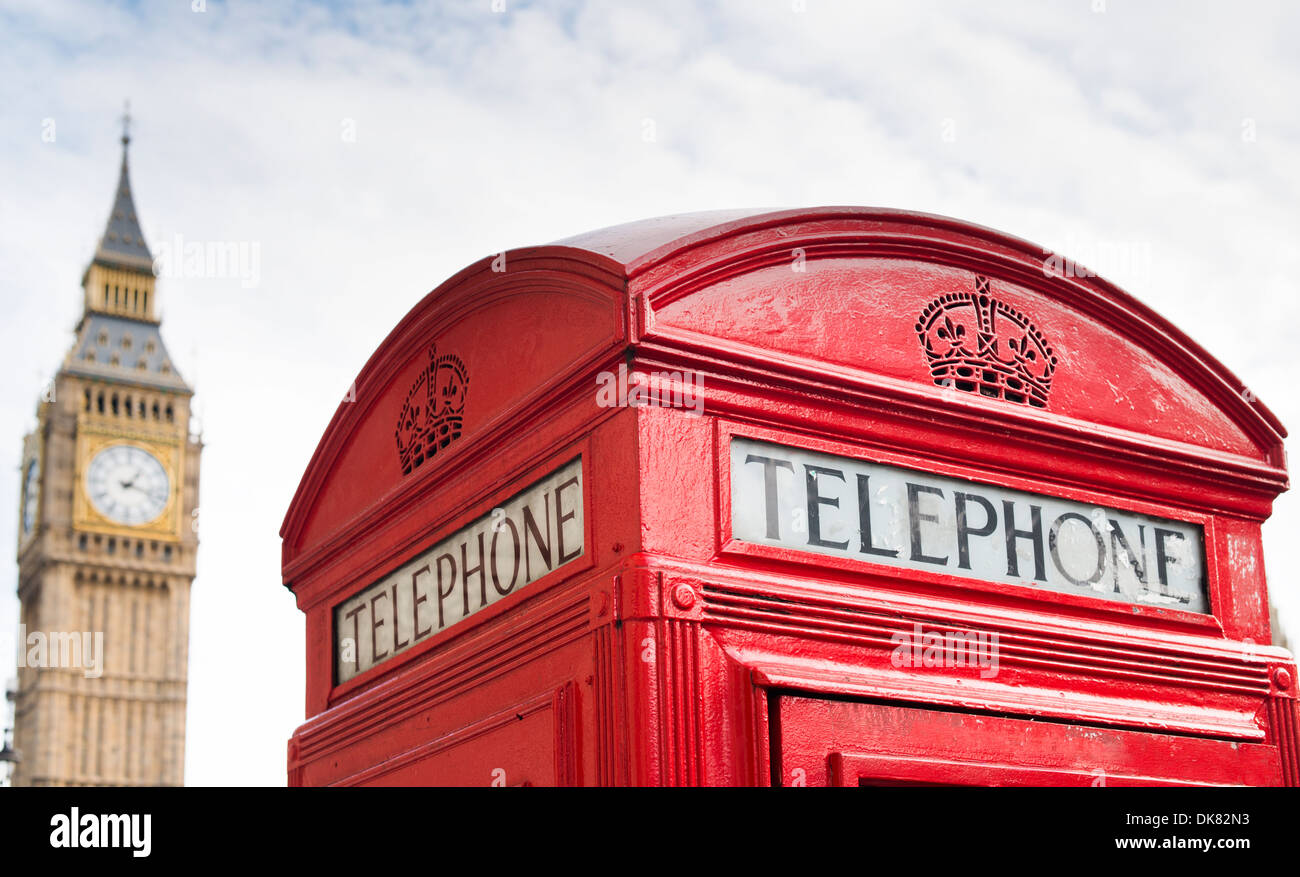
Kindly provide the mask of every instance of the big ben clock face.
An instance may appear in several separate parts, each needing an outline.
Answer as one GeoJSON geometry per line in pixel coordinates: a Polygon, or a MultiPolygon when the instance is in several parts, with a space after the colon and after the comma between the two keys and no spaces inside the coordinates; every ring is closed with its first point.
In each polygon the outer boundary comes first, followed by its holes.
{"type": "Polygon", "coordinates": [[[147,450],[131,445],[119,444],[105,448],[95,455],[87,470],[87,492],[95,508],[108,519],[123,525],[145,524],[159,517],[166,507],[170,491],[169,478],[161,462],[147,450]]]}
{"type": "Polygon", "coordinates": [[[35,527],[39,498],[39,468],[36,460],[32,459],[27,464],[24,471],[23,484],[22,527],[24,536],[29,535],[35,527]]]}

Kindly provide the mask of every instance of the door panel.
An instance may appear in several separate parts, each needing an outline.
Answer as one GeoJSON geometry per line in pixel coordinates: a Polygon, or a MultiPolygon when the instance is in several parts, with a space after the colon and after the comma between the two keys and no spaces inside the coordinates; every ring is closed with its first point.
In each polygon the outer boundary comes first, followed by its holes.
{"type": "Polygon", "coordinates": [[[911,708],[893,705],[773,694],[771,724],[775,784],[863,786],[884,785],[1079,786],[1169,785],[1261,785],[1275,783],[1280,775],[1279,754],[1272,746],[991,715],[911,708]]]}

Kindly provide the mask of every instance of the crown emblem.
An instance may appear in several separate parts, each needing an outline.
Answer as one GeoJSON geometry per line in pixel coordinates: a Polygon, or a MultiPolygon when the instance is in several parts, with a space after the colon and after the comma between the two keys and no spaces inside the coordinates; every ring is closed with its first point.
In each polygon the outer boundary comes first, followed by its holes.
{"type": "Polygon", "coordinates": [[[396,443],[403,474],[408,474],[461,436],[468,379],[466,368],[460,358],[452,354],[436,355],[436,345],[429,345],[427,366],[416,378],[409,391],[397,423],[396,443]]]}
{"type": "Polygon", "coordinates": [[[1023,313],[992,297],[987,277],[976,276],[976,290],[943,295],[928,304],[921,314],[915,327],[935,384],[1045,409],[1057,358],[1040,332],[1023,313]]]}

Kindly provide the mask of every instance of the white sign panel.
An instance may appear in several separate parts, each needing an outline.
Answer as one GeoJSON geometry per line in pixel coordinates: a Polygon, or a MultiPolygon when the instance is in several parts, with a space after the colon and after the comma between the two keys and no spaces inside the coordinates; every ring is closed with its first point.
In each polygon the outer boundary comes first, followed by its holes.
{"type": "Polygon", "coordinates": [[[334,631],[337,683],[342,683],[386,661],[583,555],[584,549],[584,514],[581,459],[577,458],[335,608],[334,631]]]}
{"type": "Polygon", "coordinates": [[[1196,525],[746,439],[734,438],[730,447],[732,531],[736,540],[952,575],[1207,614],[1203,529],[1196,525]]]}

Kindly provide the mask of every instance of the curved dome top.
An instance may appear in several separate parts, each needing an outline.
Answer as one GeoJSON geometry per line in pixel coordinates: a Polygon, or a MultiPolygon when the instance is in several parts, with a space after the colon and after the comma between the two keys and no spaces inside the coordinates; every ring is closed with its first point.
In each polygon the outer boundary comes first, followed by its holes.
{"type": "Polygon", "coordinates": [[[700,266],[685,256],[725,246],[724,260],[735,261],[765,247],[788,253],[803,242],[848,244],[855,240],[867,245],[861,251],[894,252],[911,250],[928,258],[965,263],[977,250],[983,261],[1035,275],[1038,287],[1049,290],[1091,293],[1099,305],[1109,305],[1116,316],[1153,329],[1173,345],[1165,352],[1229,389],[1228,407],[1264,429],[1261,438],[1280,441],[1287,432],[1275,415],[1228,369],[1172,323],[1117,286],[1098,276],[1065,276],[1053,267],[1065,264],[1071,254],[1058,254],[1028,241],[978,224],[943,216],[888,208],[849,206],[832,206],[811,208],[719,210],[663,216],[606,227],[555,241],[551,246],[578,249],[611,261],[632,281],[667,263],[700,271],[700,266]]]}
{"type": "Polygon", "coordinates": [[[322,538],[340,537],[360,520],[454,460],[517,437],[520,416],[537,417],[558,404],[594,405],[586,389],[595,373],[631,359],[705,374],[709,410],[724,412],[737,394],[764,387],[774,408],[813,397],[905,418],[952,423],[954,433],[1004,435],[1009,447],[1035,445],[1097,461],[1116,455],[1212,484],[1224,502],[1236,495],[1251,514],[1261,513],[1287,484],[1280,422],[1231,372],[1169,321],[1103,278],[1055,272],[1052,254],[1026,241],[966,222],[922,213],[867,207],[819,207],[788,210],[730,210],[648,218],[482,259],[437,286],[402,319],[358,374],[355,403],[341,404],[301,482],[284,526],[286,558],[322,538]],[[463,433],[434,465],[398,460],[393,433],[419,377],[446,359],[463,381],[463,433]],[[317,503],[333,483],[348,485],[336,502],[317,503]]]}

